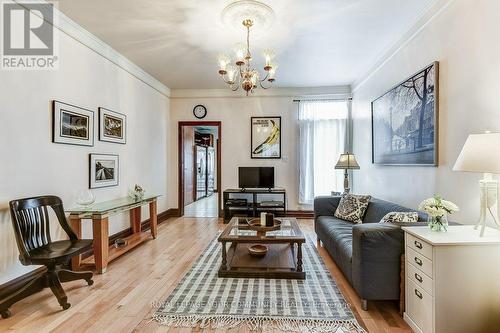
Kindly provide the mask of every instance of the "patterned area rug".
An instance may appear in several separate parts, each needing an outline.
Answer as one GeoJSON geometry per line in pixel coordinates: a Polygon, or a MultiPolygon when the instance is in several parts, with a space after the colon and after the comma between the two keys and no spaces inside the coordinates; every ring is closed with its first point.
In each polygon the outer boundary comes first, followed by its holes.
{"type": "Polygon", "coordinates": [[[303,247],[306,280],[231,278],[218,278],[217,273],[221,259],[221,245],[214,239],[164,303],[160,304],[153,318],[161,324],[171,326],[211,328],[216,329],[221,328],[228,329],[246,325],[249,329],[267,331],[276,328],[286,332],[365,332],[356,320],[353,314],[319,255],[309,237],[303,247]]]}

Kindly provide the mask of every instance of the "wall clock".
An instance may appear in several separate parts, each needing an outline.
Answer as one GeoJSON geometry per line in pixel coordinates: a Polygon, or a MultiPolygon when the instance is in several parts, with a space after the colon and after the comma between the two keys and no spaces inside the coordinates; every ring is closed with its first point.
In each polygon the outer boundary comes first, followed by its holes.
{"type": "Polygon", "coordinates": [[[207,110],[205,106],[201,105],[196,105],[193,109],[193,113],[196,118],[201,119],[205,117],[207,113],[207,110]]]}

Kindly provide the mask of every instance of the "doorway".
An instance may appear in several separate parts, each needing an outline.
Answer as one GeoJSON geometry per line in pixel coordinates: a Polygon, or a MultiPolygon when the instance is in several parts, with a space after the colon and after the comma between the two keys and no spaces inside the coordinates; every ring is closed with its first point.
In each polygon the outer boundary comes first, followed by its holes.
{"type": "Polygon", "coordinates": [[[179,141],[179,159],[178,163],[179,167],[179,194],[178,199],[180,216],[191,217],[217,217],[221,216],[220,204],[221,200],[221,122],[215,121],[184,121],[179,123],[178,129],[179,141]]]}

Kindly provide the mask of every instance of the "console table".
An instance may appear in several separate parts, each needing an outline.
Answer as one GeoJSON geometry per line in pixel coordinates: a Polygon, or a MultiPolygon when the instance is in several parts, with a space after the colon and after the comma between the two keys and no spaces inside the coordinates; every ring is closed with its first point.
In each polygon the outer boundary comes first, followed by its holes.
{"type": "Polygon", "coordinates": [[[258,217],[259,213],[264,211],[282,214],[284,217],[286,214],[286,190],[284,189],[272,188],[274,189],[226,189],[223,194],[224,222],[227,223],[233,216],[234,212],[244,213],[249,216],[258,217]],[[251,203],[247,201],[243,204],[235,204],[230,201],[236,199],[235,196],[245,195],[246,193],[252,197],[251,203]],[[264,201],[259,201],[260,197],[264,195],[279,195],[281,200],[264,201]]]}
{"type": "Polygon", "coordinates": [[[94,256],[82,260],[80,255],[73,257],[71,265],[73,270],[77,270],[81,267],[95,267],[95,270],[100,274],[105,272],[109,262],[147,240],[157,236],[157,198],[160,196],[146,196],[144,199],[136,200],[128,197],[97,203],[87,206],[81,206],[72,208],[68,210],[70,223],[77,236],[81,239],[82,227],[82,220],[87,219],[92,219],[93,245],[94,256]],[[126,245],[118,248],[109,244],[109,216],[125,212],[130,210],[130,222],[133,234],[125,238],[126,245]],[[150,232],[141,231],[141,207],[145,205],[149,205],[150,219],[150,232]]]}

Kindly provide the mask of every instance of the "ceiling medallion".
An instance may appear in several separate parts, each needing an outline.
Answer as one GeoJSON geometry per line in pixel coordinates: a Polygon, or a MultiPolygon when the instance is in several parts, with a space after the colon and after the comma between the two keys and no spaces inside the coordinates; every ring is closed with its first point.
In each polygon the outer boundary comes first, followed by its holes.
{"type": "Polygon", "coordinates": [[[238,44],[235,48],[235,60],[233,65],[230,57],[226,54],[222,54],[218,56],[219,68],[219,73],[226,84],[234,91],[238,90],[240,87],[245,91],[247,95],[259,86],[263,89],[269,89],[275,80],[275,76],[277,65],[273,62],[274,52],[270,50],[264,51],[265,64],[264,69],[264,76],[261,80],[261,74],[251,64],[252,56],[250,50],[250,30],[254,25],[259,24],[261,29],[266,30],[271,26],[275,18],[274,11],[268,6],[260,2],[252,0],[241,0],[230,4],[222,12],[222,21],[227,25],[237,27],[236,22],[246,28],[246,45],[242,44],[238,44]]]}

